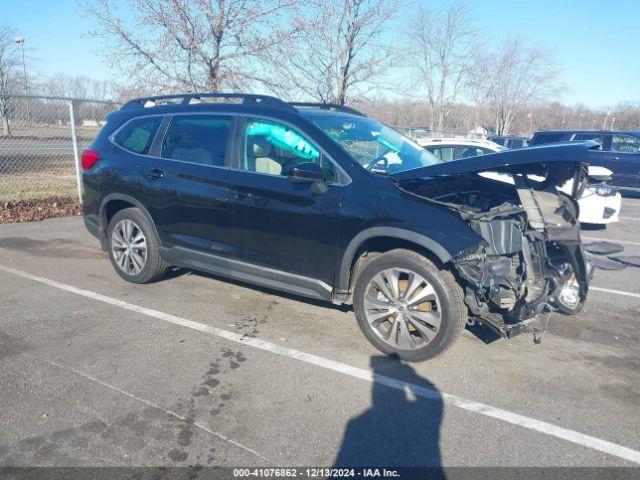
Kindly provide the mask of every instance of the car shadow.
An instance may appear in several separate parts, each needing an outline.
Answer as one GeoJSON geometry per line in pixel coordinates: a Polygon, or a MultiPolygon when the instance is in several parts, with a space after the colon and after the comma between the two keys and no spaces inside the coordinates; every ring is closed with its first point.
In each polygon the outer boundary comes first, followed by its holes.
{"type": "Polygon", "coordinates": [[[428,478],[438,479],[445,477],[441,467],[440,438],[440,427],[443,416],[443,400],[437,388],[428,380],[418,375],[411,366],[391,357],[371,356],[370,363],[374,375],[389,377],[408,383],[420,390],[417,395],[409,391],[385,385],[384,380],[372,383],[371,405],[367,410],[347,423],[341,445],[334,461],[334,468],[354,467],[359,468],[428,467],[428,478]]]}
{"type": "Polygon", "coordinates": [[[465,328],[466,330],[484,343],[486,344],[490,344],[502,339],[503,337],[496,332],[490,328],[476,321],[473,325],[466,324],[465,328]]]}
{"type": "Polygon", "coordinates": [[[606,224],[591,224],[582,223],[580,226],[581,230],[586,231],[601,231],[606,230],[607,226],[606,224]]]}

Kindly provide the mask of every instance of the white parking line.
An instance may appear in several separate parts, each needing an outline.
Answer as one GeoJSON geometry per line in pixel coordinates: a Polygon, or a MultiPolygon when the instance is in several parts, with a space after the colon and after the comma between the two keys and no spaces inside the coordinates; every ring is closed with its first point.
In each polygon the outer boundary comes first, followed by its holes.
{"type": "Polygon", "coordinates": [[[589,286],[589,290],[610,293],[624,296],[628,296],[638,298],[640,298],[640,294],[636,293],[616,290],[610,289],[591,286],[589,286]]]}
{"type": "Polygon", "coordinates": [[[606,238],[588,237],[583,236],[581,237],[583,240],[598,241],[607,241],[605,242],[624,244],[640,246],[640,242],[638,242],[619,240],[606,238]]]}
{"type": "Polygon", "coordinates": [[[625,220],[636,221],[640,221],[640,218],[630,217],[619,217],[620,220],[625,220]]]}
{"type": "Polygon", "coordinates": [[[414,395],[429,399],[441,399],[446,403],[459,408],[561,439],[636,463],[640,465],[640,452],[624,446],[519,414],[454,395],[423,387],[342,363],[255,338],[246,337],[240,334],[221,329],[183,318],[130,303],[50,279],[0,265],[0,270],[62,290],[161,320],[173,324],[214,335],[220,338],[293,359],[366,381],[413,393],[414,395]]]}

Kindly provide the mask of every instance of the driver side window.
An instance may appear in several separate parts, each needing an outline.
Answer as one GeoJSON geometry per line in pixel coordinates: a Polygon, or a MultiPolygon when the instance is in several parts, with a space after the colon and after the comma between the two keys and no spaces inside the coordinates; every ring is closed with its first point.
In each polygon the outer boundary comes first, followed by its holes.
{"type": "Polygon", "coordinates": [[[315,163],[323,167],[327,181],[335,181],[335,175],[332,163],[325,159],[319,150],[301,134],[285,125],[265,120],[256,119],[245,121],[243,137],[243,152],[240,168],[245,171],[282,176],[286,176],[295,164],[310,162],[315,163]]]}

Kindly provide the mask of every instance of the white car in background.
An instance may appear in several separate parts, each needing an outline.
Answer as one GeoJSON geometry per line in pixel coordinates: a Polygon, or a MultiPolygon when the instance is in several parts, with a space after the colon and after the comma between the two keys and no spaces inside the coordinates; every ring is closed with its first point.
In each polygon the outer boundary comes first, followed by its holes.
{"type": "MultiPolygon", "coordinates": [[[[606,185],[606,181],[611,178],[612,172],[604,167],[590,166],[589,171],[590,183],[585,189],[578,201],[580,210],[579,219],[580,223],[604,225],[618,221],[621,207],[621,195],[616,187],[606,185]]],[[[507,150],[506,148],[489,140],[454,138],[417,139],[417,143],[433,153],[438,159],[448,162],[507,150]]],[[[510,183],[514,183],[509,175],[488,172],[481,175],[510,183]]],[[[571,180],[560,189],[566,193],[570,193],[573,189],[571,180]]]]}

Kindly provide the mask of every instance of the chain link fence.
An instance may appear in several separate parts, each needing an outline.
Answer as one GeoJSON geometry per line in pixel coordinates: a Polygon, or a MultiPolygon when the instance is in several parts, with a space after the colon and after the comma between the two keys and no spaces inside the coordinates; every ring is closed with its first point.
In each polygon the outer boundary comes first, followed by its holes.
{"type": "Polygon", "coordinates": [[[88,146],[103,124],[108,113],[118,108],[117,103],[85,99],[75,99],[56,97],[13,95],[0,95],[0,202],[47,199],[52,197],[65,198],[78,198],[80,189],[79,175],[80,171],[79,161],[83,149],[88,146]]]}

